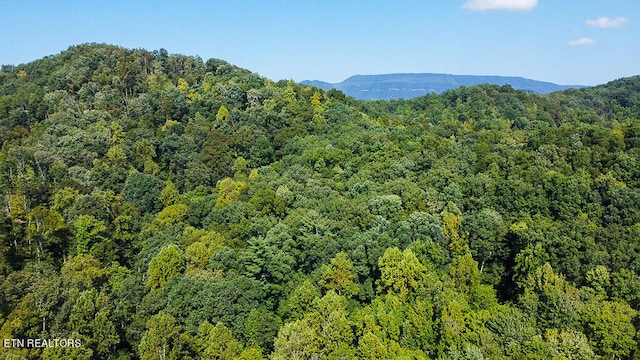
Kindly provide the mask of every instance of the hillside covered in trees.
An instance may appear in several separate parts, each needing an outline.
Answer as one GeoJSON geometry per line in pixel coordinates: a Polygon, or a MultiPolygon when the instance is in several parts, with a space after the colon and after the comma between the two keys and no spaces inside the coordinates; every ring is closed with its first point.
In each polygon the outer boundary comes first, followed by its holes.
{"type": "Polygon", "coordinates": [[[0,76],[0,339],[77,339],[80,346],[2,347],[0,359],[600,359],[639,359],[640,261],[640,77],[621,79],[602,86],[540,95],[519,92],[508,86],[474,86],[407,100],[366,102],[290,81],[273,81],[220,60],[87,43],[27,64],[3,67],[0,76]]]}

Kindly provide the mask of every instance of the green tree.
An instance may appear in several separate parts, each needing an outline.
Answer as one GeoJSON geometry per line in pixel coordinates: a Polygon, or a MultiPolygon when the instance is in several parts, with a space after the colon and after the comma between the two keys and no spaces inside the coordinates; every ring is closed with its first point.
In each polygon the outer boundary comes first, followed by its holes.
{"type": "Polygon", "coordinates": [[[265,288],[274,293],[278,293],[283,290],[282,287],[291,278],[292,272],[295,267],[295,259],[291,252],[290,236],[285,232],[280,232],[280,227],[275,227],[267,232],[266,237],[253,238],[248,241],[248,246],[246,250],[240,253],[240,257],[244,262],[246,270],[246,274],[265,282],[265,288]]]}
{"type": "Polygon", "coordinates": [[[442,352],[456,350],[463,348],[467,335],[472,330],[468,328],[469,324],[465,320],[465,315],[468,310],[466,304],[462,301],[456,301],[454,300],[445,305],[440,316],[440,337],[439,350],[442,352]]]}
{"type": "Polygon", "coordinates": [[[449,266],[449,272],[453,287],[460,293],[470,293],[475,291],[480,284],[480,273],[478,269],[478,264],[472,257],[470,253],[455,258],[449,266]]]}
{"type": "Polygon", "coordinates": [[[410,348],[417,349],[429,349],[436,341],[438,335],[436,326],[438,322],[434,320],[434,312],[433,305],[427,301],[416,300],[406,313],[406,321],[404,325],[403,334],[401,344],[410,348]]]}
{"type": "Polygon", "coordinates": [[[165,186],[160,193],[160,200],[165,207],[176,204],[180,200],[180,195],[175,185],[171,180],[167,180],[165,186]]]}
{"type": "Polygon", "coordinates": [[[70,287],[82,290],[92,288],[101,284],[105,273],[99,260],[89,254],[79,254],[69,258],[60,270],[60,274],[64,283],[70,287]]]}
{"type": "Polygon", "coordinates": [[[317,126],[324,125],[326,121],[324,115],[324,110],[323,106],[321,102],[322,97],[321,93],[316,91],[312,96],[310,100],[313,113],[313,123],[317,126]]]}
{"type": "Polygon", "coordinates": [[[234,338],[232,333],[221,323],[217,323],[215,326],[206,321],[199,326],[198,331],[198,336],[197,345],[200,355],[208,359],[231,360],[239,356],[243,348],[242,344],[234,338]]]}
{"type": "Polygon", "coordinates": [[[270,311],[263,307],[251,310],[246,319],[244,326],[244,334],[248,346],[255,346],[262,349],[268,350],[272,350],[273,340],[277,335],[278,331],[282,324],[280,318],[270,311]]]}
{"type": "Polygon", "coordinates": [[[542,243],[538,243],[534,244],[528,244],[521,252],[516,255],[515,260],[513,280],[521,287],[525,286],[528,277],[534,274],[537,269],[544,265],[549,260],[549,256],[544,249],[542,243]]]}
{"type": "Polygon", "coordinates": [[[146,330],[140,341],[138,349],[138,353],[141,359],[158,359],[162,360],[177,359],[176,352],[176,344],[182,330],[175,318],[161,311],[156,315],[150,318],[146,325],[146,330]]]}
{"type": "Polygon", "coordinates": [[[637,346],[636,335],[636,329],[633,323],[633,319],[638,315],[637,311],[632,309],[628,304],[614,301],[598,301],[587,305],[584,310],[582,317],[585,322],[586,335],[591,341],[592,347],[601,355],[613,358],[620,358],[629,357],[637,346]]]}
{"type": "Polygon", "coordinates": [[[91,324],[92,339],[95,344],[96,353],[106,356],[113,353],[116,347],[120,342],[120,338],[117,332],[114,324],[109,318],[110,313],[106,310],[102,310],[97,312],[91,324]]]}
{"type": "Polygon", "coordinates": [[[180,248],[175,243],[162,248],[158,254],[149,262],[147,273],[147,285],[154,289],[163,287],[168,281],[182,273],[185,269],[185,258],[180,248]]]}
{"type": "Polygon", "coordinates": [[[216,115],[216,120],[220,121],[224,121],[228,118],[229,114],[229,110],[223,105],[218,109],[218,111],[216,115]]]}
{"type": "Polygon", "coordinates": [[[81,215],[74,221],[73,225],[75,230],[75,241],[74,252],[78,254],[87,253],[90,247],[97,242],[106,241],[104,234],[107,228],[104,222],[95,218],[91,215],[81,215]]]}
{"type": "Polygon", "coordinates": [[[28,213],[27,218],[26,236],[29,243],[34,242],[37,246],[37,260],[51,256],[58,256],[63,252],[66,238],[68,234],[67,224],[61,214],[54,210],[49,210],[41,206],[37,206],[28,213]]]}
{"type": "Polygon", "coordinates": [[[371,199],[368,203],[369,211],[374,215],[378,215],[383,217],[387,219],[395,219],[401,213],[402,209],[402,200],[399,196],[395,195],[384,195],[371,199]]]}
{"type": "Polygon", "coordinates": [[[283,318],[287,318],[295,320],[301,319],[304,315],[306,313],[312,309],[312,305],[315,299],[320,298],[321,295],[319,290],[309,279],[305,279],[291,291],[285,301],[282,302],[280,306],[280,313],[283,314],[283,318]]]}
{"type": "Polygon", "coordinates": [[[247,347],[241,352],[239,356],[234,359],[235,360],[263,360],[266,358],[264,358],[262,349],[255,347],[247,347]]]}
{"type": "Polygon", "coordinates": [[[446,236],[450,238],[449,249],[452,255],[457,256],[463,255],[469,252],[468,237],[469,233],[461,233],[461,229],[462,217],[451,212],[445,212],[443,216],[443,230],[446,236]]]}
{"type": "Polygon", "coordinates": [[[490,274],[488,274],[494,284],[500,280],[500,272],[505,271],[500,263],[506,255],[505,244],[505,237],[508,229],[501,214],[491,209],[483,209],[477,213],[465,218],[463,222],[463,227],[469,235],[469,244],[471,253],[480,264],[480,273],[483,274],[489,270],[490,274]]]}
{"type": "Polygon", "coordinates": [[[383,256],[379,259],[378,263],[381,275],[379,282],[379,291],[386,290],[398,295],[402,298],[408,295],[409,291],[415,291],[421,287],[426,275],[426,270],[425,266],[421,264],[411,249],[406,249],[402,252],[397,248],[393,247],[386,250],[383,256]]]}
{"type": "Polygon", "coordinates": [[[353,266],[352,262],[349,260],[345,252],[339,252],[331,261],[330,265],[323,264],[321,268],[321,277],[319,285],[325,289],[334,291],[339,295],[344,295],[345,297],[350,298],[358,293],[359,289],[358,284],[355,283],[356,275],[352,270],[353,266]]]}
{"type": "Polygon", "coordinates": [[[343,353],[351,347],[354,339],[354,334],[348,317],[348,313],[346,307],[346,298],[337,294],[330,290],[325,296],[314,301],[314,310],[307,315],[310,323],[317,337],[316,339],[319,353],[328,356],[335,355],[343,353]]]}
{"type": "Polygon", "coordinates": [[[549,329],[544,333],[546,341],[549,345],[550,351],[550,357],[562,359],[582,359],[586,360],[596,358],[596,355],[590,345],[587,338],[583,333],[572,331],[559,331],[555,329],[549,329]]]}
{"type": "Polygon", "coordinates": [[[71,311],[66,325],[70,333],[80,334],[83,344],[92,349],[93,353],[101,356],[105,356],[113,352],[120,342],[120,338],[113,323],[110,319],[111,314],[109,308],[108,299],[106,295],[92,289],[87,291],[78,292],[73,289],[70,293],[69,300],[71,307],[71,311]]]}
{"type": "Polygon", "coordinates": [[[196,241],[187,247],[185,251],[186,269],[188,273],[190,270],[199,269],[205,269],[208,264],[211,257],[213,253],[213,249],[208,248],[206,245],[199,241],[196,241]]]}
{"type": "Polygon", "coordinates": [[[542,328],[573,329],[578,328],[578,324],[580,305],[577,289],[568,284],[563,276],[554,272],[550,264],[547,263],[536,270],[535,274],[532,274],[527,277],[524,293],[519,300],[521,304],[531,315],[535,314],[538,320],[539,324],[542,328]]]}
{"type": "Polygon", "coordinates": [[[640,276],[631,270],[622,268],[617,272],[611,273],[612,293],[612,297],[627,302],[635,308],[640,304],[640,276]]]}
{"type": "Polygon", "coordinates": [[[610,278],[611,278],[609,270],[605,266],[599,265],[592,269],[586,272],[586,279],[590,286],[603,296],[607,296],[606,295],[610,287],[610,278]]]}
{"type": "Polygon", "coordinates": [[[375,335],[369,332],[368,332],[361,336],[358,342],[358,348],[359,358],[363,359],[372,360],[380,360],[387,359],[387,350],[385,344],[375,335]]]}
{"type": "Polygon", "coordinates": [[[218,199],[217,197],[216,205],[219,206],[229,205],[238,199],[242,190],[248,185],[242,181],[236,181],[230,178],[225,178],[217,183],[218,199]]]}
{"type": "Polygon", "coordinates": [[[274,341],[274,351],[271,358],[275,360],[296,359],[294,360],[310,359],[318,354],[317,334],[314,329],[310,325],[308,320],[302,319],[285,324],[279,331],[277,336],[274,341]]]}
{"type": "Polygon", "coordinates": [[[133,172],[128,177],[122,190],[125,200],[129,201],[136,205],[136,206],[141,213],[153,213],[159,210],[161,205],[160,201],[160,197],[163,187],[163,183],[152,175],[137,172],[133,172]]]}

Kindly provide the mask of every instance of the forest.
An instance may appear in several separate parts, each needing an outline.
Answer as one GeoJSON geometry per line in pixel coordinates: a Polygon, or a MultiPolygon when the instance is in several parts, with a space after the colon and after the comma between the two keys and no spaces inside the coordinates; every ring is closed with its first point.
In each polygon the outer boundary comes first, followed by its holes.
{"type": "Polygon", "coordinates": [[[475,359],[640,359],[640,76],[619,79],[603,85],[542,95],[514,90],[511,86],[477,85],[408,100],[358,101],[341,92],[269,79],[221,60],[98,44],[82,44],[26,64],[2,66],[0,73],[0,197],[0,359],[475,359]]]}

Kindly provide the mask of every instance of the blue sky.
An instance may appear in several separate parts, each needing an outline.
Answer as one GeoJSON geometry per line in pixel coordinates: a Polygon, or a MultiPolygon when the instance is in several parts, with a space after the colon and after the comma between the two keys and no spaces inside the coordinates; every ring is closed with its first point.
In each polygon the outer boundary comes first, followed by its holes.
{"type": "Polygon", "coordinates": [[[351,75],[408,72],[431,72],[457,74],[519,76],[563,84],[595,85],[622,77],[640,74],[640,0],[403,0],[385,1],[371,0],[279,1],[255,0],[215,1],[61,0],[0,0],[0,64],[20,64],[63,51],[69,46],[87,42],[109,43],[129,48],[166,49],[171,53],[219,58],[273,79],[341,81],[351,75]]]}

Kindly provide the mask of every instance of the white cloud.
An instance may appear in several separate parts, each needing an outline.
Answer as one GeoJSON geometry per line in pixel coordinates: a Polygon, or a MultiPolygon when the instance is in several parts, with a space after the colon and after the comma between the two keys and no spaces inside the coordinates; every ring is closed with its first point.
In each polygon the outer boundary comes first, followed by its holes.
{"type": "Polygon", "coordinates": [[[463,6],[463,8],[474,11],[498,10],[513,11],[526,11],[531,10],[537,6],[539,0],[468,0],[463,6]]]}
{"type": "Polygon", "coordinates": [[[587,25],[592,27],[603,28],[619,28],[624,26],[629,23],[629,19],[624,17],[619,17],[614,19],[606,17],[600,17],[596,19],[590,19],[586,20],[587,25]]]}
{"type": "Polygon", "coordinates": [[[593,45],[597,43],[597,41],[591,38],[586,37],[582,37],[582,38],[572,41],[571,40],[568,44],[571,46],[584,46],[593,45]]]}

